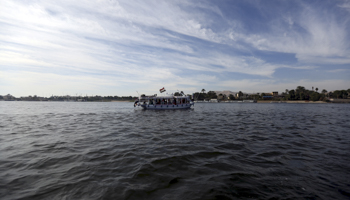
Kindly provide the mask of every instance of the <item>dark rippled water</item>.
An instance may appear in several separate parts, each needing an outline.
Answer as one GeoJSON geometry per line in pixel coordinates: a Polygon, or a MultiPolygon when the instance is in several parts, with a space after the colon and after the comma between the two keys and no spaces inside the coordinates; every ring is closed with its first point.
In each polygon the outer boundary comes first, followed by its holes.
{"type": "Polygon", "coordinates": [[[196,104],[194,109],[187,110],[153,111],[135,110],[132,103],[25,102],[0,102],[0,199],[7,199],[350,199],[350,104],[209,104],[196,104]]]}

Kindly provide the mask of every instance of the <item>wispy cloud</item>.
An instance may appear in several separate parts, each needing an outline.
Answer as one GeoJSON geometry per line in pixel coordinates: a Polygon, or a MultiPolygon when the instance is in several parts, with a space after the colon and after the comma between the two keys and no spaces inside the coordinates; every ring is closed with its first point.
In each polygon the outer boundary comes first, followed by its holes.
{"type": "MultiPolygon", "coordinates": [[[[70,84],[52,85],[52,90],[59,91],[85,90],[93,92],[91,88],[108,93],[114,92],[113,88],[122,95],[128,95],[134,90],[157,91],[160,85],[173,89],[185,90],[178,87],[185,87],[189,90],[199,90],[204,85],[218,91],[232,80],[231,74],[236,74],[235,85],[247,85],[247,79],[254,83],[258,80],[274,81],[276,71],[281,72],[285,69],[306,70],[319,69],[326,64],[335,71],[350,63],[349,22],[348,1],[341,4],[326,2],[317,6],[301,2],[285,2],[260,4],[254,1],[242,2],[223,2],[219,4],[209,1],[198,2],[178,1],[109,1],[105,0],[93,1],[12,1],[6,0],[1,3],[0,12],[0,71],[3,82],[11,83],[1,87],[1,92],[22,91],[36,91],[24,87],[21,80],[26,80],[26,85],[37,86],[43,94],[50,89],[50,84],[39,88],[40,80],[60,80],[70,84]],[[282,64],[279,57],[283,54],[294,55],[295,61],[282,64]],[[7,76],[17,74],[15,79],[7,76]],[[207,86],[203,80],[210,82],[207,86]],[[252,10],[241,10],[248,7],[252,10]],[[268,52],[268,57],[262,52],[268,52]]],[[[263,88],[261,83],[250,87],[263,88]]]]}
{"type": "Polygon", "coordinates": [[[340,4],[337,5],[341,8],[347,9],[346,10],[350,11],[350,1],[348,0],[345,1],[340,4]]]}
{"type": "Polygon", "coordinates": [[[339,73],[345,72],[349,72],[350,70],[350,69],[335,69],[333,70],[327,70],[327,72],[334,73],[338,73],[341,72],[339,73]]]}
{"type": "Polygon", "coordinates": [[[261,50],[265,50],[290,53],[295,53],[300,62],[306,62],[308,63],[317,62],[319,58],[328,59],[332,59],[331,62],[337,59],[342,60],[349,60],[348,48],[349,50],[349,42],[348,31],[343,27],[346,27],[346,23],[339,18],[337,19],[336,13],[325,13],[326,9],[317,10],[309,5],[304,5],[303,3],[301,10],[293,14],[287,13],[282,15],[280,19],[271,19],[267,25],[271,31],[268,32],[248,34],[236,33],[236,37],[241,39],[255,47],[261,50]],[[315,59],[304,59],[307,57],[311,57],[315,59]]]}

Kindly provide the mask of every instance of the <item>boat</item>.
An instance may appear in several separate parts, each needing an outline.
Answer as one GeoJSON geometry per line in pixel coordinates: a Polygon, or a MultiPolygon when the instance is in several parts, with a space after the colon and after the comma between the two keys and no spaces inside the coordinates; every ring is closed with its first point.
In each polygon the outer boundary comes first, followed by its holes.
{"type": "Polygon", "coordinates": [[[192,107],[190,106],[194,106],[193,100],[192,102],[189,96],[184,95],[180,96],[168,95],[161,96],[153,95],[146,95],[142,94],[136,99],[134,103],[134,107],[142,107],[143,109],[150,110],[165,110],[184,109],[188,109],[192,107]]]}
{"type": "Polygon", "coordinates": [[[257,101],[255,100],[243,100],[244,103],[257,103],[257,101]]]}

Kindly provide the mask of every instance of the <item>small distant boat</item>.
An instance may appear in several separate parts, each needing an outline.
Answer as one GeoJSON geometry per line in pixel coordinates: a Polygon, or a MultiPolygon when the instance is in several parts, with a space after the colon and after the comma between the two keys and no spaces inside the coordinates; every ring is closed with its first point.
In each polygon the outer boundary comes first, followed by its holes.
{"type": "Polygon", "coordinates": [[[143,109],[154,110],[164,110],[185,109],[189,109],[192,105],[193,107],[195,102],[191,101],[190,97],[185,95],[181,96],[166,95],[164,96],[151,95],[149,96],[142,94],[144,95],[140,95],[138,99],[136,99],[134,103],[134,107],[142,107],[143,109]]]}
{"type": "Polygon", "coordinates": [[[243,100],[244,103],[257,103],[257,101],[255,100],[243,100]]]}

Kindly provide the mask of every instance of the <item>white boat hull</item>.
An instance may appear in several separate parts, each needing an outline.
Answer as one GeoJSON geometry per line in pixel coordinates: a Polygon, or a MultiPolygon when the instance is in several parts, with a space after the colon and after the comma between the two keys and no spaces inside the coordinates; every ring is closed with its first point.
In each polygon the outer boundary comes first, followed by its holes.
{"type": "Polygon", "coordinates": [[[188,109],[190,108],[192,104],[181,104],[179,105],[140,105],[143,109],[152,110],[167,110],[184,109],[188,109]]]}

